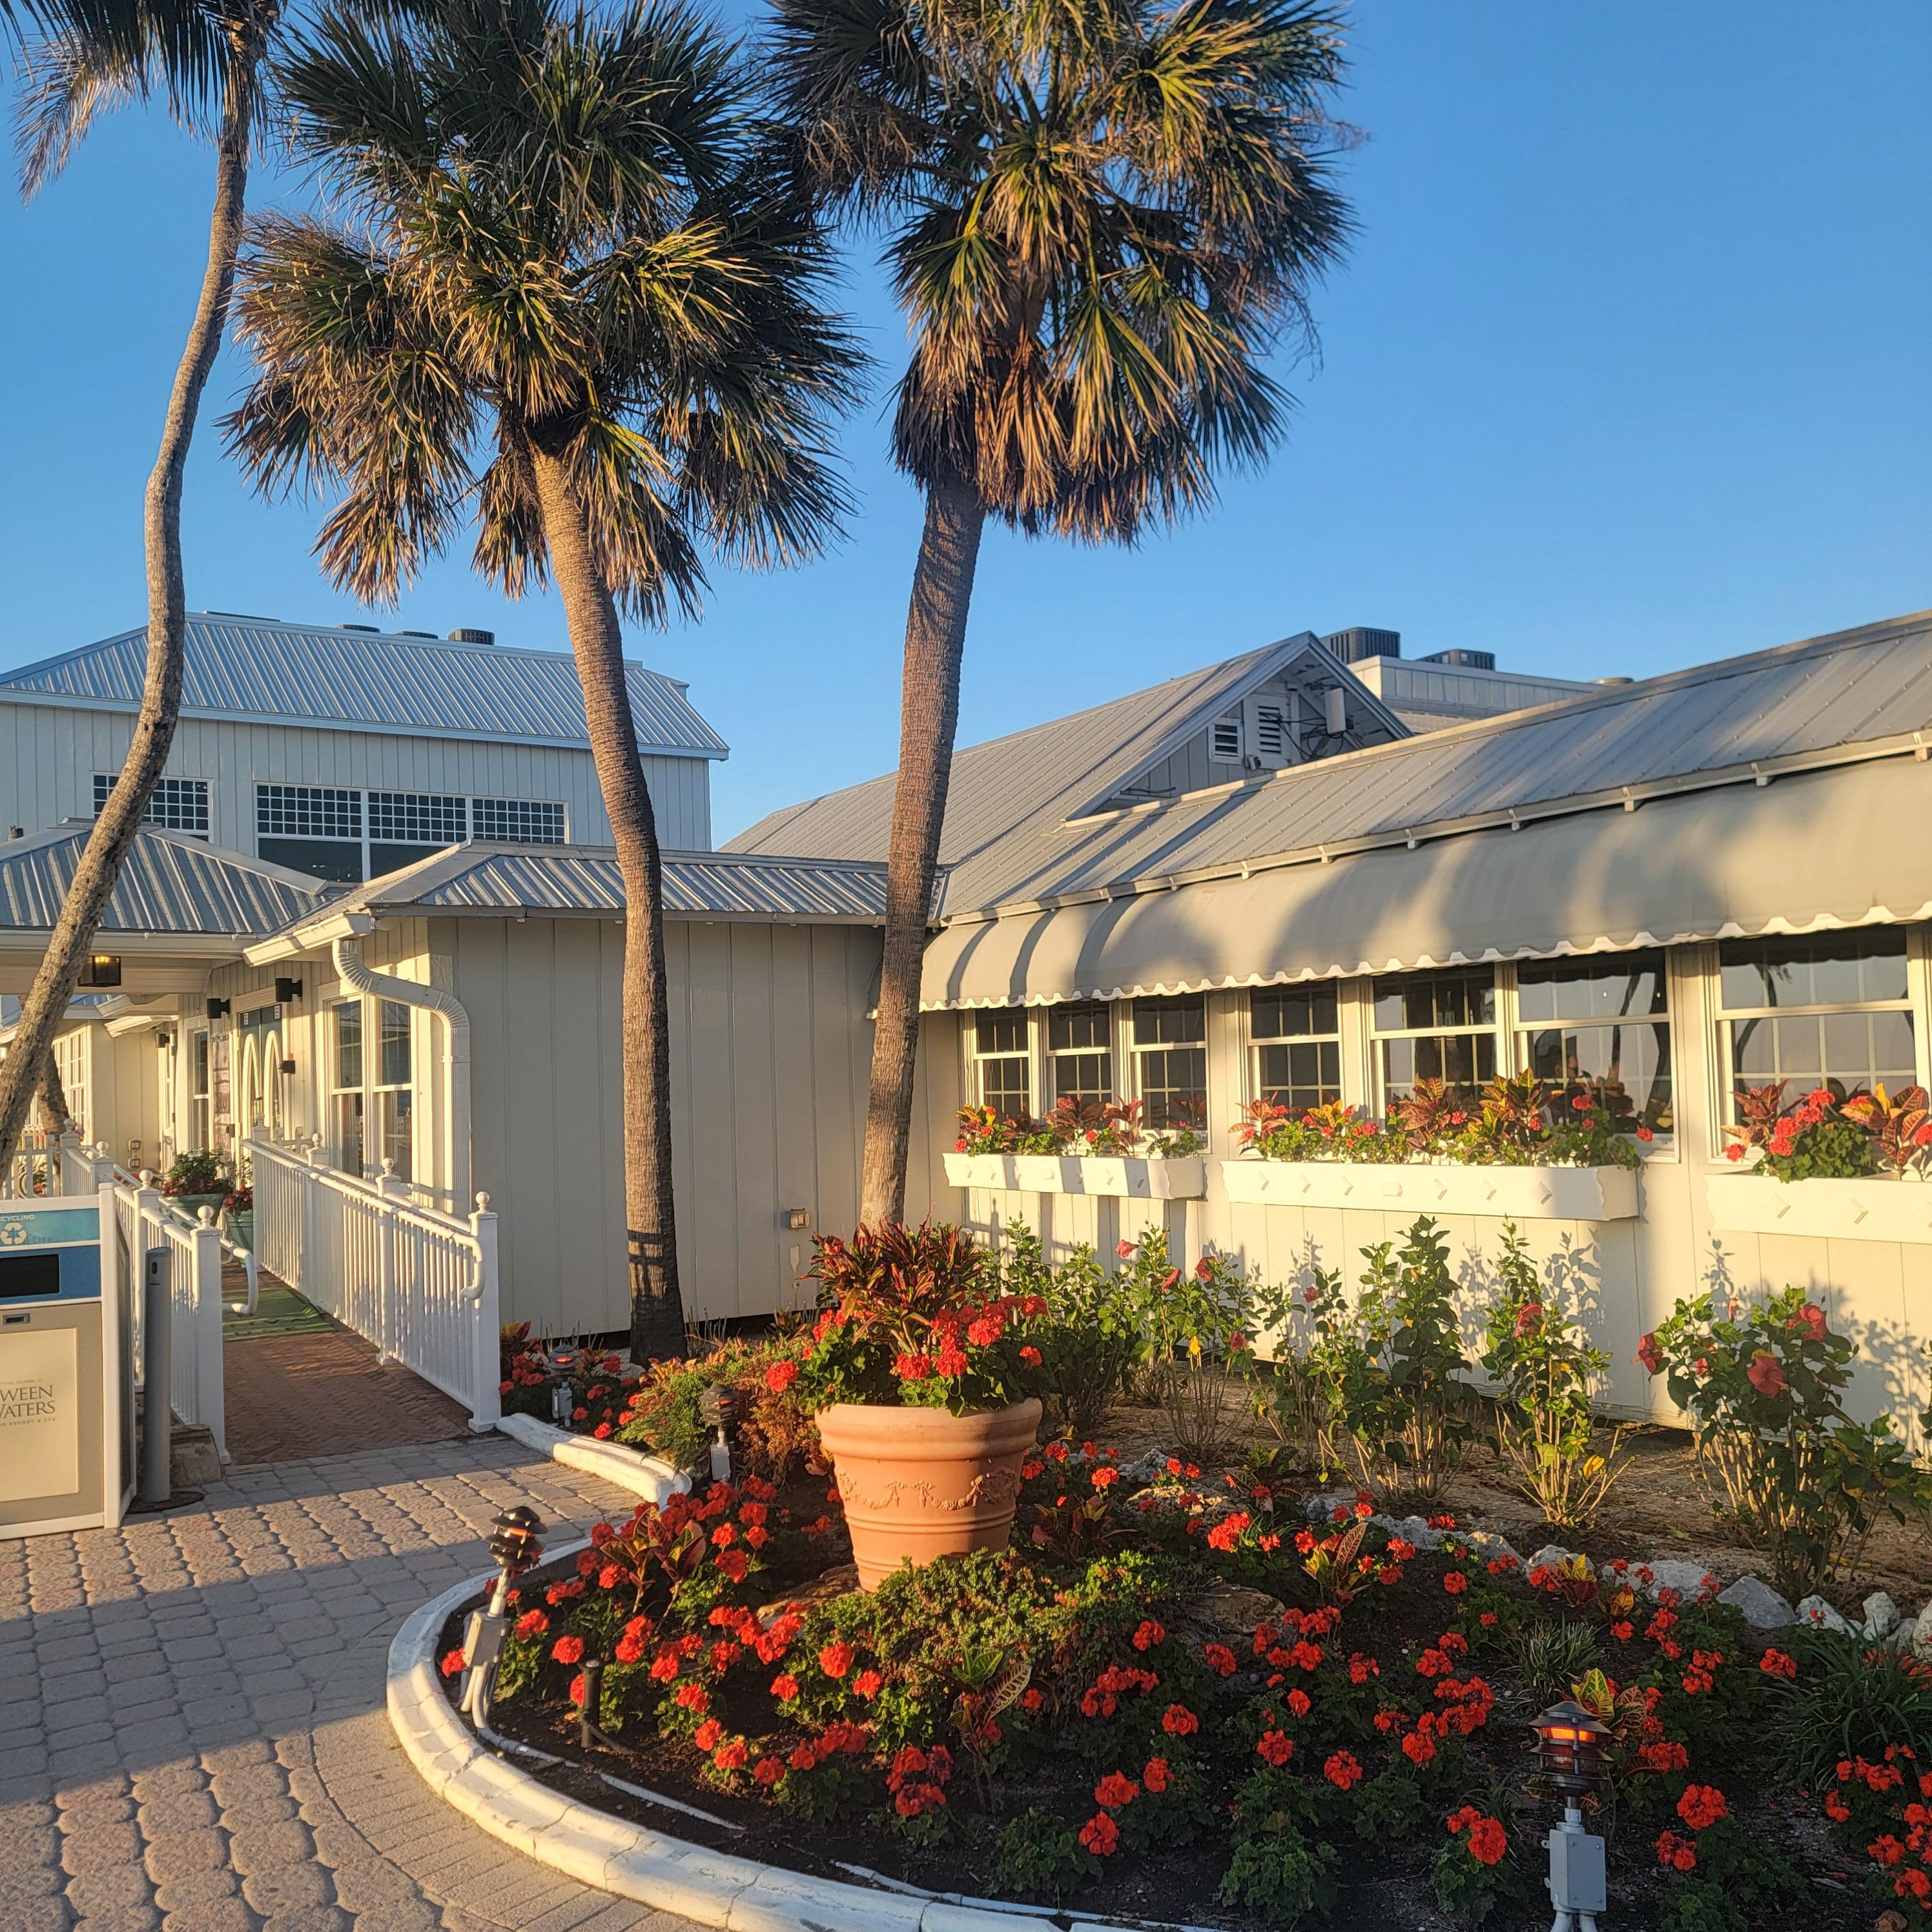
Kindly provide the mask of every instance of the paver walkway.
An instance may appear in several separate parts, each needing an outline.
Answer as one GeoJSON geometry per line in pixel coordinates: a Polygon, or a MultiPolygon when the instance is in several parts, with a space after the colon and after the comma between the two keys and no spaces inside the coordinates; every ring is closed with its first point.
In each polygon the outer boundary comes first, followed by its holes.
{"type": "Polygon", "coordinates": [[[382,1706],[386,1646],[408,1611],[454,1582],[484,1573],[489,1520],[510,1502],[530,1502],[552,1527],[552,1546],[631,1504],[623,1493],[494,1435],[236,1470],[194,1508],[106,1531],[0,1541],[0,1928],[9,1932],[682,1932],[686,1923],[577,1885],[489,1837],[433,1797],[395,1744],[382,1706]]]}

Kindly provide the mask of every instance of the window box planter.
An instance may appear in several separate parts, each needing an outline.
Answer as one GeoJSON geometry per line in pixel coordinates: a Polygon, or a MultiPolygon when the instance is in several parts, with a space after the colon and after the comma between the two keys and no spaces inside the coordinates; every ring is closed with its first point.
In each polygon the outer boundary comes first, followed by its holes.
{"type": "Polygon", "coordinates": [[[1205,1193],[1206,1163],[1202,1156],[1161,1157],[947,1154],[944,1156],[948,1181],[957,1186],[1128,1198],[1180,1199],[1202,1198],[1205,1193]]]}
{"type": "Polygon", "coordinates": [[[1294,1162],[1243,1158],[1221,1162],[1223,1185],[1231,1201],[1305,1208],[1368,1209],[1410,1214],[1472,1214],[1504,1218],[1604,1221],[1634,1217],[1638,1212],[1636,1174],[1622,1167],[1471,1166],[1450,1163],[1294,1162]]]}
{"type": "Polygon", "coordinates": [[[1706,1180],[1707,1200],[1713,1226],[1721,1230],[1922,1244],[1932,1244],[1932,1183],[1877,1175],[1855,1178],[1814,1178],[1785,1183],[1769,1174],[1738,1172],[1711,1174],[1706,1180]]]}

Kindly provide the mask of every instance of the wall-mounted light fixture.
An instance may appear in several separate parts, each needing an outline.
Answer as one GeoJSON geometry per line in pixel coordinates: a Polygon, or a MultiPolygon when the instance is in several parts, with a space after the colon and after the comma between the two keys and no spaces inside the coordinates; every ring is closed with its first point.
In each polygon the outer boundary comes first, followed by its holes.
{"type": "Polygon", "coordinates": [[[296,1071],[296,1062],[292,1057],[278,1061],[278,1070],[283,1075],[292,1076],[296,1071]]]}
{"type": "Polygon", "coordinates": [[[105,988],[118,987],[122,982],[122,962],[120,956],[103,953],[90,954],[84,966],[78,982],[82,987],[105,988]]]}
{"type": "Polygon", "coordinates": [[[274,980],[274,998],[278,1004],[291,1004],[300,1000],[303,990],[303,982],[299,978],[278,977],[274,980]]]}
{"type": "Polygon", "coordinates": [[[206,1017],[211,1021],[230,1016],[231,1010],[231,1002],[226,998],[208,998],[206,1002],[206,1017]]]}

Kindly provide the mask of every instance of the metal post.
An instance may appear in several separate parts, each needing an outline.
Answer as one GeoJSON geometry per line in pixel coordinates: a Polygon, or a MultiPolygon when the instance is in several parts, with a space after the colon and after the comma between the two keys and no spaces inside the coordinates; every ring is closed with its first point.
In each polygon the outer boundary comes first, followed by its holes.
{"type": "Polygon", "coordinates": [[[139,1498],[145,1504],[166,1505],[172,1495],[171,1448],[172,1307],[170,1250],[164,1245],[145,1251],[142,1274],[142,1364],[145,1392],[144,1427],[139,1486],[139,1498]]]}

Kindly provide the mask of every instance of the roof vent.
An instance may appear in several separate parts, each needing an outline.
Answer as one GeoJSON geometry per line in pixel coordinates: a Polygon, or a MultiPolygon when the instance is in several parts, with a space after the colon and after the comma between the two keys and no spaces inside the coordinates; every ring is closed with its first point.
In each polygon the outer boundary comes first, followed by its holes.
{"type": "Polygon", "coordinates": [[[1630,686],[1634,682],[1634,679],[1627,676],[1614,676],[1598,678],[1592,681],[1599,686],[1621,687],[1630,686]]]}
{"type": "Polygon", "coordinates": [[[494,645],[495,633],[492,630],[467,627],[459,627],[451,631],[448,634],[448,640],[468,644],[488,646],[494,645]]]}
{"type": "Polygon", "coordinates": [[[401,629],[394,634],[400,636],[437,640],[437,634],[419,630],[401,629]]]}
{"type": "Polygon", "coordinates": [[[336,627],[340,631],[380,635],[379,628],[374,626],[357,623],[344,623],[336,627]]]}
{"type": "Polygon", "coordinates": [[[1493,670],[1496,668],[1494,652],[1478,650],[1457,647],[1428,655],[1421,662],[1454,668],[1493,670]]]}
{"type": "Polygon", "coordinates": [[[1324,636],[1321,641],[1345,663],[1359,662],[1373,657],[1401,657],[1400,633],[1393,631],[1356,626],[1324,636]]]}
{"type": "Polygon", "coordinates": [[[224,618],[248,622],[280,622],[279,619],[255,614],[247,614],[210,609],[200,614],[208,616],[224,618]]]}

